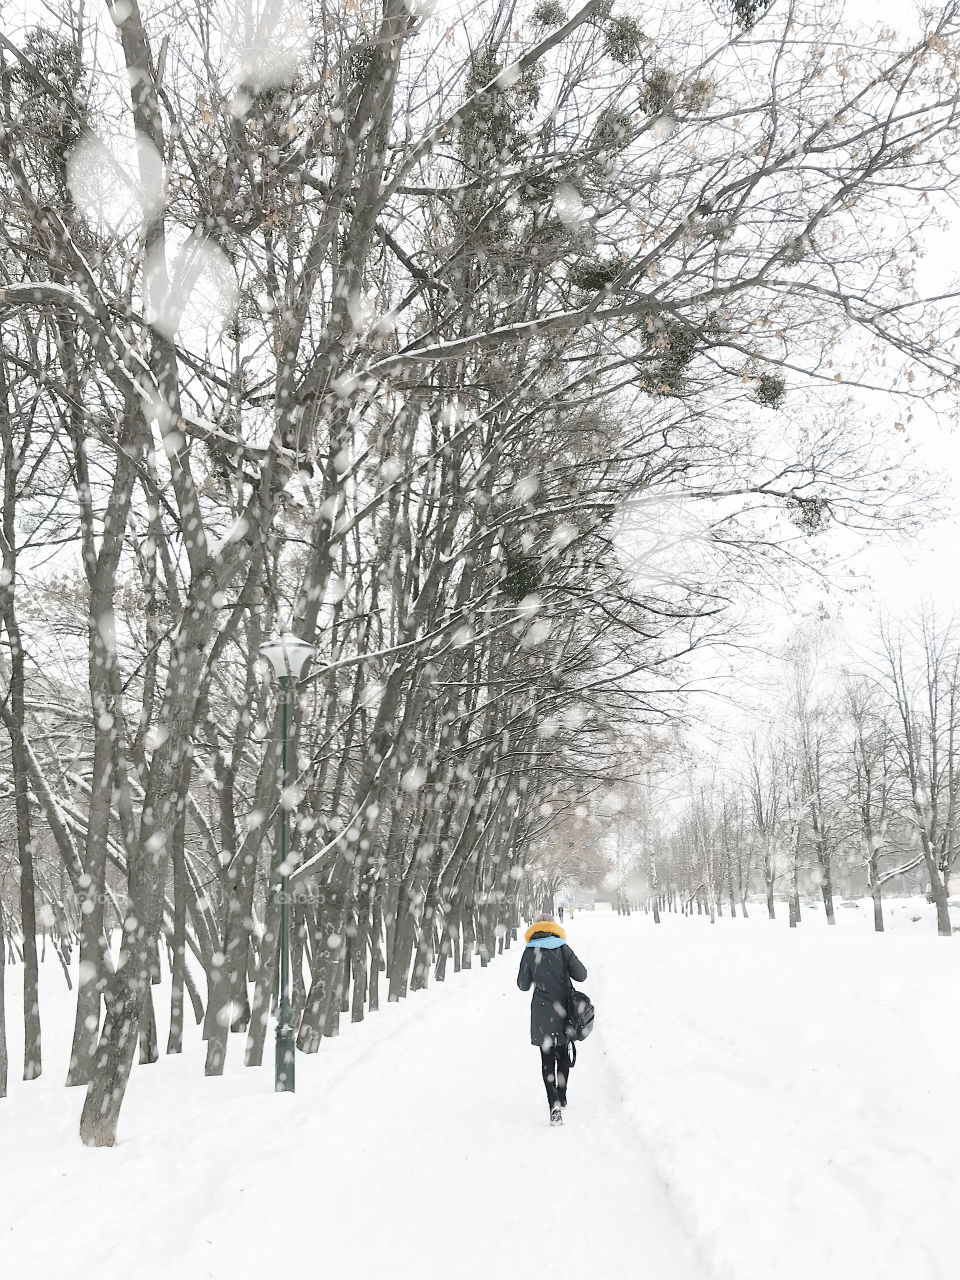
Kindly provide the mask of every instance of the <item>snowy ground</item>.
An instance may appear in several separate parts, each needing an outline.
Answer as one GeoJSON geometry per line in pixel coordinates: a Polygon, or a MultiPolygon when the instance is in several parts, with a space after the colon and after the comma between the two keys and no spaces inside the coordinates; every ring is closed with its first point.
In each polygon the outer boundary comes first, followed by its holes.
{"type": "Polygon", "coordinates": [[[584,919],[582,949],[593,961],[592,983],[608,1012],[605,1048],[626,1080],[627,1112],[715,1280],[953,1280],[960,1272],[960,1248],[956,1212],[960,1189],[960,1119],[956,1106],[960,1068],[960,941],[937,938],[927,905],[914,900],[890,904],[887,934],[874,935],[869,907],[839,911],[838,927],[828,930],[821,911],[810,912],[796,931],[757,916],[745,921],[666,918],[658,930],[648,921],[584,919]]]}
{"type": "MultiPolygon", "coordinates": [[[[134,1071],[123,1113],[119,1146],[111,1151],[86,1151],[75,1137],[82,1094],[61,1088],[67,1045],[49,1045],[46,1078],[28,1085],[14,1082],[0,1113],[0,1274],[69,1280],[75,1277],[195,1280],[272,1274],[282,1258],[295,1272],[359,1280],[415,1280],[440,1275],[477,1280],[573,1266],[581,1275],[623,1280],[637,1276],[638,1232],[655,1275],[697,1280],[703,1276],[645,1150],[623,1115],[622,1090],[597,1036],[572,1087],[567,1126],[550,1130],[537,1053],[529,1044],[529,1000],[515,986],[518,949],[485,970],[475,970],[385,1009],[309,1058],[298,1055],[296,1095],[272,1094],[272,1065],[255,1071],[242,1068],[242,1036],[231,1044],[232,1065],[223,1080],[204,1081],[199,1050],[134,1071]]],[[[63,1001],[48,965],[49,1004],[63,1001]]]]}
{"type": "MultiPolygon", "coordinates": [[[[87,1152],[75,1138],[81,1093],[61,1088],[70,1025],[56,964],[44,965],[45,1077],[28,1085],[14,1079],[0,1114],[0,1271],[4,1275],[196,1280],[268,1274],[280,1266],[360,1280],[517,1276],[558,1267],[583,1277],[684,1280],[954,1280],[960,1269],[955,1209],[960,1191],[960,1118],[953,1109],[960,1066],[960,945],[936,937],[921,908],[906,903],[891,913],[892,932],[873,936],[867,911],[845,911],[834,931],[814,916],[793,932],[782,922],[666,918],[659,930],[645,917],[578,915],[567,932],[590,973],[586,986],[598,1007],[597,1031],[581,1051],[564,1130],[549,1130],[536,1052],[527,1042],[527,999],[514,988],[519,951],[384,1010],[298,1063],[297,1095],[274,1096],[271,1066],[246,1071],[236,1037],[224,1079],[205,1081],[199,1047],[134,1072],[115,1150],[87,1152]]],[[[18,1063],[16,969],[6,970],[12,1065],[18,1063]]]]}

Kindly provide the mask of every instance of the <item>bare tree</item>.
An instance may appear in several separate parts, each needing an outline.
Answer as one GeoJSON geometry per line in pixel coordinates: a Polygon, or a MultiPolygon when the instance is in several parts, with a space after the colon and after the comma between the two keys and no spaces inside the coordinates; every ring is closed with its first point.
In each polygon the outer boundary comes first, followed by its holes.
{"type": "Polygon", "coordinates": [[[958,778],[957,749],[958,715],[960,708],[960,651],[955,644],[950,626],[937,619],[932,610],[926,609],[915,626],[895,628],[885,620],[879,629],[882,658],[881,679],[897,722],[896,749],[910,796],[912,815],[929,881],[929,894],[937,909],[938,933],[948,937],[952,932],[947,901],[949,894],[949,870],[954,850],[958,778]]]}
{"type": "Polygon", "coordinates": [[[776,884],[783,871],[779,854],[779,845],[784,814],[783,763],[771,737],[763,741],[754,735],[748,746],[746,785],[750,799],[752,825],[758,842],[765,886],[768,918],[775,919],[775,896],[776,884]]]}
{"type": "Polygon", "coordinates": [[[852,773],[852,794],[856,801],[862,855],[867,871],[868,888],[873,901],[875,930],[879,932],[884,930],[882,899],[883,884],[910,871],[922,861],[922,853],[908,853],[905,857],[892,838],[898,812],[901,806],[898,784],[900,776],[896,763],[895,735],[884,713],[881,690],[873,680],[862,674],[847,673],[844,681],[845,709],[849,724],[849,756],[852,773]],[[886,860],[896,856],[896,864],[890,867],[886,860]]]}

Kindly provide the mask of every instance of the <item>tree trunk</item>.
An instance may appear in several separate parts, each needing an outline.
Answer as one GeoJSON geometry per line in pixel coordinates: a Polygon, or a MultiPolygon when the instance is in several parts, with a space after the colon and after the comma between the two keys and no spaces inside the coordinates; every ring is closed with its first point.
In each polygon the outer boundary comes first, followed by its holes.
{"type": "MultiPolygon", "coordinates": [[[[342,944],[339,979],[339,1015],[348,1014],[351,1010],[350,992],[353,979],[353,972],[352,965],[353,955],[349,933],[345,933],[342,944]]],[[[337,1027],[335,1034],[338,1034],[339,1026],[339,1017],[337,1027]]]]}
{"type": "Polygon", "coordinates": [[[467,903],[461,917],[461,969],[471,969],[476,940],[475,936],[474,915],[472,907],[467,903]]]}
{"type": "MultiPolygon", "coordinates": [[[[205,1074],[212,1077],[223,1073],[230,1031],[242,1031],[248,1026],[250,1015],[247,981],[254,888],[261,840],[261,827],[249,829],[238,850],[234,848],[222,881],[223,905],[221,963],[212,973],[213,983],[209,996],[204,1032],[207,1043],[205,1074]]],[[[273,750],[265,753],[256,785],[253,808],[266,813],[277,790],[279,773],[277,748],[282,741],[283,703],[282,697],[274,713],[273,750]]],[[[229,815],[222,815],[221,830],[225,835],[225,851],[229,856],[234,842],[229,815]]],[[[280,865],[275,846],[270,864],[280,865]]],[[[292,951],[298,944],[292,941],[292,951]]]]}
{"type": "Polygon", "coordinates": [[[164,891],[172,831],[186,799],[184,790],[189,780],[184,761],[191,751],[200,676],[205,661],[203,643],[207,636],[212,576],[204,573],[194,582],[180,631],[170,657],[170,681],[161,706],[160,719],[169,734],[154,752],[150,767],[137,844],[128,855],[129,908],[124,923],[123,949],[108,999],[108,1008],[81,1117],[80,1134],[85,1145],[114,1146],[117,1124],[130,1072],[137,1034],[161,930],[165,896],[164,891]]]}
{"type": "MultiPolygon", "coordinates": [[[[336,958],[332,976],[332,984],[323,1022],[322,1033],[325,1038],[336,1038],[339,1034],[340,1017],[344,1009],[345,997],[349,981],[349,953],[347,945],[347,939],[344,934],[345,924],[343,924],[338,935],[339,939],[336,949],[336,958]]],[[[349,1011],[349,1004],[345,1009],[349,1011]]]]}
{"type": "Polygon", "coordinates": [[[73,422],[71,432],[74,449],[83,540],[83,563],[89,589],[87,624],[88,679],[94,748],[87,830],[80,887],[80,975],[71,1055],[66,1085],[88,1084],[100,1027],[101,999],[111,975],[110,941],[105,928],[107,846],[110,832],[111,804],[121,727],[121,710],[116,688],[116,669],[114,600],[117,574],[132,495],[137,451],[130,438],[129,425],[136,419],[132,406],[128,406],[125,449],[117,466],[111,497],[105,514],[100,550],[96,551],[83,423],[73,422]]]}
{"type": "Polygon", "coordinates": [[[453,921],[453,910],[452,905],[448,905],[448,910],[443,915],[441,934],[436,960],[434,975],[437,982],[443,982],[445,979],[447,962],[455,947],[455,931],[456,927],[453,921]]]}
{"type": "Polygon", "coordinates": [[[36,897],[29,783],[29,755],[26,738],[25,659],[15,597],[17,577],[17,505],[20,494],[20,474],[29,444],[32,414],[15,424],[8,408],[8,392],[5,362],[0,368],[0,409],[2,416],[3,507],[2,512],[2,577],[0,581],[0,618],[7,631],[10,660],[8,691],[3,702],[9,701],[9,713],[4,718],[10,733],[12,778],[20,875],[19,891],[23,942],[23,1003],[24,1037],[23,1079],[30,1080],[40,1076],[42,1068],[41,1030],[39,1012],[39,975],[36,938],[36,897]]]}
{"type": "Polygon", "coordinates": [[[340,1004],[341,955],[344,942],[343,934],[346,924],[345,913],[348,909],[346,890],[332,883],[319,892],[313,946],[314,950],[311,982],[297,1036],[297,1046],[302,1052],[313,1053],[318,1050],[322,1036],[336,1033],[332,1030],[331,1017],[338,1019],[340,1004]]]}
{"type": "Polygon", "coordinates": [[[949,912],[946,889],[940,876],[934,867],[930,877],[931,894],[936,907],[937,915],[938,935],[946,937],[951,937],[953,932],[949,912]]]}
{"type": "Polygon", "coordinates": [[[659,894],[657,863],[652,841],[648,841],[648,871],[651,893],[653,917],[654,923],[659,925],[660,919],[659,894]]]}
{"type": "MultiPolygon", "coordinates": [[[[930,885],[930,895],[936,907],[937,917],[938,935],[948,937],[952,936],[952,928],[947,901],[947,894],[939,872],[938,861],[931,833],[925,825],[920,825],[921,847],[930,885]]],[[[919,806],[916,807],[918,822],[922,823],[925,816],[919,806]]]]}
{"type": "Polygon", "coordinates": [[[382,907],[379,892],[374,892],[374,898],[370,939],[370,968],[368,1006],[370,1012],[379,1011],[379,976],[383,966],[382,955],[382,932],[383,928],[382,907]]]}
{"type": "Polygon", "coordinates": [[[11,708],[14,727],[11,742],[17,839],[20,867],[19,891],[23,942],[23,996],[24,1042],[23,1080],[31,1080],[40,1076],[42,1068],[41,1033],[39,1009],[39,965],[37,947],[36,888],[33,857],[34,853],[27,764],[23,732],[25,709],[23,681],[23,660],[18,630],[11,630],[9,618],[7,624],[11,645],[11,708]]]}
{"type": "Polygon", "coordinates": [[[736,896],[734,887],[732,861],[728,863],[728,898],[730,907],[731,919],[735,919],[737,910],[736,903],[736,896]]]}
{"type": "Polygon", "coordinates": [[[821,889],[828,924],[834,925],[835,921],[831,863],[829,857],[822,855],[820,859],[822,874],[821,889]]]}
{"type": "Polygon", "coordinates": [[[8,1054],[6,1036],[5,1011],[6,940],[2,918],[2,908],[0,908],[0,1099],[6,1097],[7,1089],[8,1065],[8,1054]]]}
{"type": "MultiPolygon", "coordinates": [[[[36,908],[33,845],[27,775],[22,751],[15,741],[13,748],[16,816],[21,873],[20,880],[20,896],[23,943],[24,1056],[23,1063],[23,1080],[39,1078],[42,1068],[41,1030],[39,1008],[39,972],[36,931],[36,908]]],[[[15,697],[13,703],[14,716],[19,719],[15,697]]]]}
{"type": "Polygon", "coordinates": [[[876,932],[884,932],[884,923],[882,901],[882,893],[881,886],[875,881],[871,887],[871,892],[873,903],[874,924],[876,932]]]}
{"type": "Polygon", "coordinates": [[[0,614],[8,634],[10,654],[9,697],[10,713],[6,720],[10,734],[17,846],[20,869],[19,893],[23,947],[23,1003],[24,1037],[23,1080],[39,1078],[42,1068],[41,1031],[39,1011],[39,966],[37,948],[36,893],[29,779],[29,763],[25,737],[26,713],[24,674],[24,657],[20,630],[14,602],[14,585],[16,570],[14,507],[18,461],[14,459],[11,438],[5,434],[3,445],[4,478],[3,557],[4,580],[0,586],[0,614]]]}
{"type": "Polygon", "coordinates": [[[398,913],[394,931],[394,948],[388,962],[388,1002],[397,1002],[407,994],[415,932],[415,924],[412,906],[407,900],[405,892],[401,891],[398,913]]]}
{"type": "Polygon", "coordinates": [[[425,989],[428,984],[429,971],[433,961],[434,941],[434,932],[437,903],[437,885],[434,881],[428,889],[421,914],[420,932],[411,980],[411,990],[425,989]]]}
{"type": "Polygon", "coordinates": [[[245,1065],[259,1067],[262,1063],[263,1054],[273,995],[277,985],[278,962],[278,950],[277,946],[280,923],[280,906],[275,893],[270,895],[266,909],[263,935],[260,941],[258,967],[245,1053],[245,1065]]]}
{"type": "Polygon", "coordinates": [[[304,964],[307,928],[306,910],[303,905],[295,901],[291,906],[291,1001],[293,1013],[293,1025],[297,1025],[305,1007],[306,989],[304,978],[304,964]]]}
{"type": "Polygon", "coordinates": [[[369,885],[365,884],[361,887],[358,897],[356,915],[352,934],[349,940],[353,984],[351,1014],[351,1022],[363,1021],[368,983],[367,967],[370,920],[369,885]]]}
{"type": "Polygon", "coordinates": [[[148,987],[145,996],[143,1013],[140,1020],[139,1031],[139,1061],[141,1065],[145,1065],[155,1063],[159,1056],[155,1013],[151,987],[148,987]]]}
{"type": "Polygon", "coordinates": [[[187,883],[184,842],[185,834],[185,809],[174,833],[172,854],[173,874],[173,910],[172,921],[170,1022],[166,1050],[167,1054],[181,1053],[182,1048],[186,943],[187,883]]]}
{"type": "MultiPolygon", "coordinates": [[[[115,1145],[117,1124],[121,1104],[129,1078],[147,984],[143,979],[127,973],[126,966],[117,973],[114,980],[121,990],[107,1000],[107,1012],[97,1049],[81,1117],[81,1138],[85,1145],[101,1147],[115,1145]]],[[[142,970],[145,959],[141,953],[132,963],[139,961],[142,970]]]]}

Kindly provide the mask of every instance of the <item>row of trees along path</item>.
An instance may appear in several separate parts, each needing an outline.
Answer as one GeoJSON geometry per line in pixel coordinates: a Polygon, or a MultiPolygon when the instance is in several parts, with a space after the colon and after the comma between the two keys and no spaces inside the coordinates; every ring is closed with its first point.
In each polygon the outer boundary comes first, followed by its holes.
{"type": "Polygon", "coordinates": [[[716,913],[747,914],[749,897],[764,894],[768,917],[775,918],[777,896],[787,899],[791,927],[801,920],[801,899],[814,892],[821,899],[827,922],[834,925],[837,882],[872,897],[875,930],[884,931],[883,891],[924,893],[935,908],[938,933],[951,937],[950,884],[960,849],[960,655],[957,619],[939,616],[929,603],[911,620],[881,619],[861,654],[831,646],[823,627],[801,633],[784,651],[771,705],[759,709],[747,733],[734,722],[719,733],[720,749],[694,752],[680,735],[646,742],[646,770],[641,780],[625,790],[617,820],[617,881],[624,901],[641,899],[656,915],[662,909],[716,913]],[[669,793],[672,803],[659,813],[656,799],[669,793]]]}

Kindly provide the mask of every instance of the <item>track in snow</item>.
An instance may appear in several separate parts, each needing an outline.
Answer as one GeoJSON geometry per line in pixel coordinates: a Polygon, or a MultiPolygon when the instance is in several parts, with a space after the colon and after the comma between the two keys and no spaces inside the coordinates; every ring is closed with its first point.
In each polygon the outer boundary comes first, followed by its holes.
{"type": "MultiPolygon", "coordinates": [[[[298,1056],[297,1095],[273,1096],[270,1065],[257,1072],[241,1068],[242,1037],[232,1037],[230,1069],[222,1080],[204,1081],[198,1049],[134,1072],[121,1124],[121,1143],[112,1151],[85,1151],[75,1136],[82,1093],[61,1088],[59,1064],[50,1063],[48,1080],[17,1088],[0,1107],[5,1157],[0,1173],[0,1250],[6,1263],[37,1276],[199,1280],[267,1275],[277,1267],[356,1280],[415,1280],[442,1275],[467,1280],[555,1271],[607,1280],[704,1280],[704,1275],[622,1104],[622,1084],[606,1060],[601,1000],[596,1033],[581,1048],[563,1129],[550,1129],[536,1050],[528,1042],[528,998],[514,986],[520,951],[514,948],[486,969],[460,975],[381,1011],[307,1059],[298,1056]]],[[[578,948],[590,970],[589,944],[578,948]]]]}

